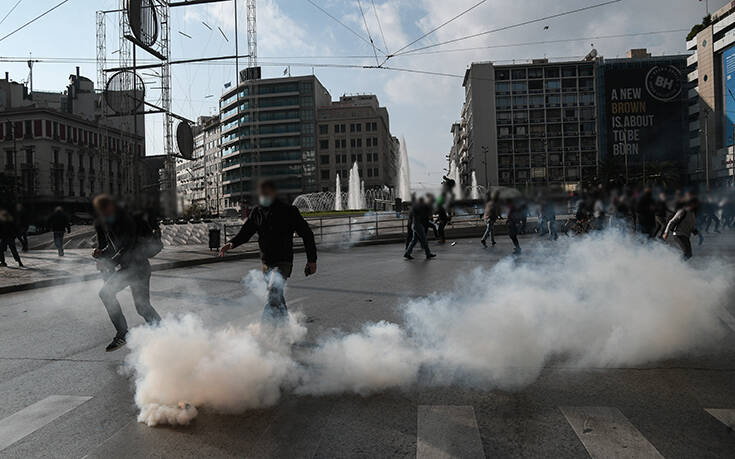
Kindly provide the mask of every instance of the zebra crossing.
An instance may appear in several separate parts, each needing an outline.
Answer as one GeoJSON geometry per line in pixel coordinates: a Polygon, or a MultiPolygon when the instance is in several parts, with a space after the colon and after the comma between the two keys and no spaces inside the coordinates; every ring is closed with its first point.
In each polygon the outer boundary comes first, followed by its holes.
{"type": "MultiPolygon", "coordinates": [[[[591,458],[644,458],[659,459],[664,457],[659,451],[618,408],[607,406],[561,406],[557,408],[591,458]]],[[[482,437],[473,406],[469,405],[418,405],[416,411],[416,459],[485,458],[482,437]]],[[[93,397],[87,396],[50,395],[0,420],[0,457],[3,457],[3,451],[37,431],[47,426],[67,414],[73,415],[74,411],[93,397]]],[[[706,413],[732,431],[735,430],[735,408],[702,408],[706,413]]]]}

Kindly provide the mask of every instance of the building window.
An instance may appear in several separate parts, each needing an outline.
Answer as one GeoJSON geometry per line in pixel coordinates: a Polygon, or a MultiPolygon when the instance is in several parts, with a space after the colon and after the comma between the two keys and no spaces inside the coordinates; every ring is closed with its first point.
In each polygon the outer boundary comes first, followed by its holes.
{"type": "Polygon", "coordinates": [[[327,150],[329,147],[329,141],[325,139],[326,140],[321,140],[319,141],[320,149],[325,150],[327,150]]]}
{"type": "Polygon", "coordinates": [[[329,130],[329,126],[327,125],[319,125],[319,134],[322,135],[327,135],[329,130]]]}
{"type": "Polygon", "coordinates": [[[321,179],[324,180],[329,180],[330,178],[330,171],[327,169],[323,170],[321,170],[321,179]]]}
{"type": "Polygon", "coordinates": [[[323,164],[328,164],[330,163],[330,159],[329,155],[320,155],[320,164],[325,165],[323,164]]]}
{"type": "Polygon", "coordinates": [[[362,124],[360,123],[352,123],[354,124],[350,124],[350,132],[361,132],[362,130],[362,124]]]}

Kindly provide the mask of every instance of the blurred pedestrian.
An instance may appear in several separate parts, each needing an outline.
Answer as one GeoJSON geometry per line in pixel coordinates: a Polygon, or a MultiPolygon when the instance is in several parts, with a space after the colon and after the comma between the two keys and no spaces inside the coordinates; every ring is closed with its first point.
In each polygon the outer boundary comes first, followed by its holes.
{"type": "Polygon", "coordinates": [[[521,248],[517,237],[522,223],[523,215],[523,211],[520,203],[511,201],[509,201],[508,208],[507,223],[508,231],[508,235],[514,246],[513,255],[521,255],[521,248]]]}
{"type": "Polygon", "coordinates": [[[496,243],[494,236],[494,226],[500,215],[499,206],[496,196],[491,196],[489,192],[486,198],[488,198],[486,203],[483,216],[486,226],[485,231],[481,239],[481,244],[485,247],[487,247],[486,240],[490,237],[491,245],[495,247],[496,243]]]}
{"type": "Polygon", "coordinates": [[[105,282],[99,293],[101,299],[116,330],[116,335],[106,349],[107,353],[116,350],[125,345],[128,326],[117,297],[118,293],[129,286],[136,310],[148,324],[158,324],[161,318],[150,302],[150,289],[151,269],[149,259],[160,251],[160,238],[156,244],[154,229],[149,222],[133,217],[112,198],[106,195],[99,195],[92,202],[98,217],[98,246],[93,253],[93,257],[106,267],[105,282]]]}
{"type": "Polygon", "coordinates": [[[426,235],[432,214],[432,210],[423,197],[420,197],[412,207],[413,221],[412,228],[413,234],[412,239],[407,248],[403,258],[409,259],[413,259],[412,252],[416,244],[420,243],[425,253],[427,260],[437,256],[430,251],[426,235]]]}
{"type": "Polygon", "coordinates": [[[666,241],[670,234],[674,236],[677,243],[682,251],[683,260],[689,260],[692,256],[692,248],[690,238],[691,234],[698,235],[695,210],[696,210],[696,202],[690,200],[681,208],[677,211],[673,218],[669,221],[664,233],[663,237],[666,241]]]}
{"type": "Polygon", "coordinates": [[[30,224],[30,219],[28,213],[25,208],[21,203],[17,203],[16,206],[14,218],[17,229],[17,237],[22,247],[22,251],[26,253],[29,249],[28,244],[28,238],[27,234],[30,224]]]}
{"type": "Polygon", "coordinates": [[[62,207],[57,206],[48,220],[48,224],[53,233],[54,243],[57,249],[59,258],[64,256],[64,236],[65,232],[70,233],[71,231],[71,223],[68,215],[64,212],[62,207]]]}
{"type": "Polygon", "coordinates": [[[279,199],[276,183],[267,179],[258,183],[257,191],[259,205],[252,207],[249,214],[238,234],[220,249],[220,256],[224,256],[226,252],[247,242],[257,233],[263,271],[267,284],[267,301],[262,318],[265,323],[279,325],[289,317],[284,294],[285,281],[291,276],[293,265],[293,238],[295,232],[302,238],[307,258],[307,262],[304,271],[305,275],[309,276],[317,272],[317,250],[313,232],[297,208],[279,199]]]}
{"type": "Polygon", "coordinates": [[[17,227],[10,213],[3,209],[0,212],[0,267],[6,267],[5,254],[6,249],[9,248],[13,257],[18,264],[18,268],[24,266],[18,253],[15,242],[17,235],[17,227]]]}

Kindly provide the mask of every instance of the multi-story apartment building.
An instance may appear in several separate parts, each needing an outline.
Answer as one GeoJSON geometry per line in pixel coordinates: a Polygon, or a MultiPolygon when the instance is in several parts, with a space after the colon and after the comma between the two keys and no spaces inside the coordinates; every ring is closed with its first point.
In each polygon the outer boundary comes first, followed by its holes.
{"type": "Polygon", "coordinates": [[[706,18],[704,22],[695,26],[687,38],[686,49],[694,52],[687,59],[687,78],[690,85],[688,93],[690,103],[689,108],[689,126],[690,142],[688,171],[690,181],[701,184],[706,188],[725,185],[732,185],[735,174],[735,157],[733,153],[733,140],[735,132],[735,45],[735,4],[728,1],[725,6],[706,18]]]}
{"type": "Polygon", "coordinates": [[[220,101],[222,165],[222,190],[225,207],[254,203],[254,188],[259,178],[269,178],[276,181],[284,197],[290,201],[299,194],[318,191],[319,185],[317,174],[316,143],[317,107],[329,105],[332,97],[314,75],[266,79],[245,77],[259,73],[246,69],[241,72],[241,83],[224,94],[220,101]]]}
{"type": "Polygon", "coordinates": [[[350,170],[356,161],[366,188],[389,186],[394,188],[397,175],[397,160],[398,150],[390,131],[390,123],[387,109],[380,106],[376,95],[357,95],[355,96],[342,96],[340,100],[318,108],[318,140],[317,147],[319,170],[318,181],[320,191],[335,191],[336,175],[340,175],[342,185],[347,186],[350,170]]]}
{"type": "Polygon", "coordinates": [[[595,61],[569,62],[551,62],[541,59],[528,64],[495,66],[492,62],[474,63],[467,69],[464,80],[465,96],[461,120],[457,129],[460,141],[453,157],[460,171],[461,186],[468,187],[472,170],[476,173],[478,184],[485,186],[563,186],[574,189],[584,180],[594,178],[598,165],[597,133],[595,128],[596,116],[596,65],[595,61]]]}
{"type": "Polygon", "coordinates": [[[144,123],[140,119],[137,136],[133,130],[132,117],[101,120],[100,95],[95,93],[92,81],[75,73],[70,76],[66,93],[30,93],[25,85],[11,81],[7,73],[4,80],[0,80],[0,170],[3,199],[24,201],[37,214],[42,214],[60,204],[70,211],[88,211],[90,198],[99,193],[109,193],[131,201],[139,195],[140,188],[141,158],[145,156],[144,123]]]}
{"type": "Polygon", "coordinates": [[[194,146],[192,160],[176,159],[176,179],[179,211],[183,212],[193,206],[201,211],[211,214],[218,214],[224,207],[222,199],[221,151],[220,144],[221,140],[219,116],[203,116],[198,118],[197,125],[193,127],[194,135],[194,146]]]}

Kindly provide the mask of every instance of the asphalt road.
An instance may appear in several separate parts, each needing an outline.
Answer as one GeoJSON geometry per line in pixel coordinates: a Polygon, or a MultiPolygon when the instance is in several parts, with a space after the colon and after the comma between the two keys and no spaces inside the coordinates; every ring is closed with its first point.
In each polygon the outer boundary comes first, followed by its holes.
{"type": "MultiPolygon", "coordinates": [[[[319,397],[287,395],[274,407],[230,416],[203,410],[191,426],[150,428],[136,422],[132,381],[118,372],[126,351],[105,354],[104,347],[115,333],[97,296],[101,280],[0,296],[0,457],[513,457],[608,457],[612,451],[623,451],[622,457],[734,457],[735,433],[726,423],[735,423],[735,330],[730,330],[719,351],[640,367],[584,370],[549,366],[532,385],[514,392],[475,388],[415,386],[408,390],[392,390],[372,396],[342,395],[319,397]]],[[[507,237],[499,237],[498,247],[484,250],[476,240],[465,239],[437,248],[438,259],[426,262],[419,256],[412,262],[401,259],[401,247],[392,245],[321,251],[318,275],[305,279],[300,273],[304,255],[297,255],[295,277],[289,282],[288,297],[292,307],[303,311],[308,318],[309,340],[333,328],[356,331],[365,321],[401,321],[399,306],[408,299],[450,289],[459,275],[477,265],[491,265],[511,252],[507,237]]],[[[241,279],[250,270],[260,267],[255,259],[156,272],[152,282],[152,302],[162,314],[195,311],[209,324],[244,323],[260,315],[259,307],[244,305],[241,279]]],[[[735,232],[710,239],[694,253],[703,264],[708,256],[722,256],[735,263],[735,232]]],[[[141,323],[125,293],[121,300],[131,326],[141,323]]],[[[522,241],[530,254],[538,240],[530,236],[522,241]]],[[[735,301],[728,309],[735,316],[735,301]]]]}

